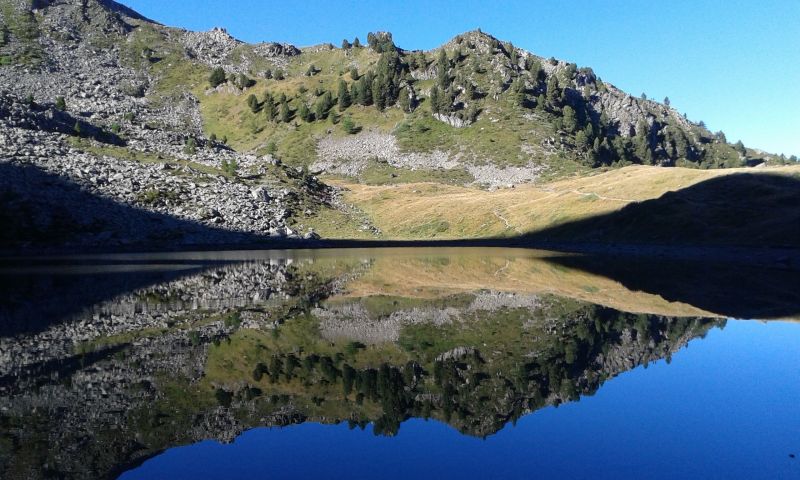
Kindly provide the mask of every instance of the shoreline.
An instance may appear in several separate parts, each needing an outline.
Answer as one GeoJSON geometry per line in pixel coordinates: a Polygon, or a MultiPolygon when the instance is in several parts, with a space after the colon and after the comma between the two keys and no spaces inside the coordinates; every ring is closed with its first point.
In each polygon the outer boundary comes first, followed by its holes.
{"type": "Polygon", "coordinates": [[[13,263],[26,260],[53,260],[82,255],[101,255],[193,252],[202,251],[310,250],[384,248],[467,248],[516,248],[603,257],[642,257],[655,259],[712,262],[800,271],[800,248],[791,247],[712,245],[615,244],[572,242],[534,242],[521,239],[484,238],[477,239],[421,240],[351,240],[347,239],[297,240],[275,240],[229,244],[142,245],[105,247],[69,247],[9,250],[0,251],[0,263],[13,263]]]}

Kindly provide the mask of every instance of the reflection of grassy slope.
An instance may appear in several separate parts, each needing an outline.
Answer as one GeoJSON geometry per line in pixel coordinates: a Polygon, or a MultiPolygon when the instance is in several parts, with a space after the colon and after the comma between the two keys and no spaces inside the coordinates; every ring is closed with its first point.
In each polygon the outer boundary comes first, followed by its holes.
{"type": "Polygon", "coordinates": [[[458,255],[447,256],[445,252],[433,253],[428,257],[424,256],[384,255],[377,258],[370,270],[347,285],[347,297],[393,296],[411,298],[434,298],[483,290],[532,294],[554,294],[574,299],[603,305],[623,311],[675,316],[714,316],[709,313],[686,304],[666,301],[658,295],[631,291],[618,282],[605,277],[550,263],[536,253],[528,251],[515,251],[511,253],[486,249],[473,249],[469,255],[463,252],[458,255]]]}
{"type": "MultiPolygon", "coordinates": [[[[659,197],[667,192],[681,189],[715,177],[754,170],[739,169],[705,170],[633,166],[585,177],[576,177],[538,185],[526,185],[490,192],[478,189],[430,183],[409,184],[388,186],[371,186],[347,183],[339,183],[347,189],[346,200],[354,204],[370,216],[374,224],[382,230],[386,238],[407,239],[436,238],[472,238],[498,236],[513,236],[616,211],[629,204],[659,197]]],[[[800,175],[800,167],[781,167],[757,171],[800,175]]]]}

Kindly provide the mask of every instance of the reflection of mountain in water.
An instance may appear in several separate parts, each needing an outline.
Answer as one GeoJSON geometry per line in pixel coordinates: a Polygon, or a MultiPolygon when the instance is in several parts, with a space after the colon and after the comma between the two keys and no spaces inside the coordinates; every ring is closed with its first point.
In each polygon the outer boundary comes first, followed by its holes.
{"type": "MultiPolygon", "coordinates": [[[[503,288],[503,282],[520,282],[519,272],[498,282],[498,274],[486,279],[486,285],[500,288],[453,290],[436,285],[436,276],[453,264],[465,276],[465,264],[453,255],[447,262],[433,256],[413,263],[417,269],[414,291],[399,295],[384,276],[388,295],[374,290],[381,272],[381,259],[333,256],[294,261],[267,259],[202,267],[121,293],[98,304],[81,306],[79,313],[28,333],[12,333],[0,338],[0,466],[3,478],[50,475],[85,478],[110,477],[166,448],[211,437],[228,442],[245,429],[261,425],[284,425],[306,421],[349,422],[355,427],[373,421],[377,433],[394,434],[409,417],[437,418],[470,435],[488,436],[526,413],[594,393],[607,379],[637,366],[667,357],[723,320],[624,313],[614,309],[546,293],[503,288]]],[[[6,309],[13,315],[30,309],[6,309]]],[[[485,272],[472,272],[475,283],[485,272]]]]}

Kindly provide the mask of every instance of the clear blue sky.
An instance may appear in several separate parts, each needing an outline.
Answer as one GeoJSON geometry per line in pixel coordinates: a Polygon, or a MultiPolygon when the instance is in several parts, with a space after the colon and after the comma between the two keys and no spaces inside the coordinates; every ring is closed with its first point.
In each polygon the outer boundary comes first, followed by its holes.
{"type": "Polygon", "coordinates": [[[282,41],[301,46],[330,42],[338,46],[343,38],[359,37],[364,42],[368,31],[391,30],[396,44],[405,49],[430,49],[467,30],[478,28],[541,56],[551,56],[592,67],[601,78],[635,95],[643,93],[660,100],[669,95],[673,106],[695,120],[704,120],[711,130],[723,130],[730,141],[742,140],[747,145],[779,153],[800,155],[800,0],[673,0],[666,2],[650,0],[496,1],[335,1],[180,0],[121,0],[126,5],[163,24],[196,30],[224,27],[236,37],[249,42],[282,41]]]}

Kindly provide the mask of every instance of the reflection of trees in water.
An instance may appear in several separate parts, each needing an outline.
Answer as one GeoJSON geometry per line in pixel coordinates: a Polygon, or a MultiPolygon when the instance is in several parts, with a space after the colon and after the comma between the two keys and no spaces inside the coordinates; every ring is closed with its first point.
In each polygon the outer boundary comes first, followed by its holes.
{"type": "Polygon", "coordinates": [[[304,353],[272,354],[256,364],[252,371],[252,384],[230,394],[242,399],[254,392],[300,390],[315,391],[312,402],[319,406],[327,400],[343,400],[353,405],[349,420],[358,424],[373,420],[375,434],[395,434],[403,421],[411,417],[437,418],[451,424],[465,433],[483,436],[494,433],[507,423],[542,407],[577,400],[580,396],[594,393],[604,381],[624,371],[671,355],[691,339],[702,335],[721,322],[704,319],[675,318],[630,314],[587,304],[574,314],[580,317],[567,328],[554,333],[533,352],[510,355],[500,360],[488,360],[476,348],[460,347],[439,355],[431,361],[425,361],[424,355],[400,365],[384,363],[377,367],[359,368],[354,358],[364,345],[352,341],[343,350],[331,355],[304,353]],[[367,402],[379,407],[380,415],[364,418],[361,406],[367,402]]]}

